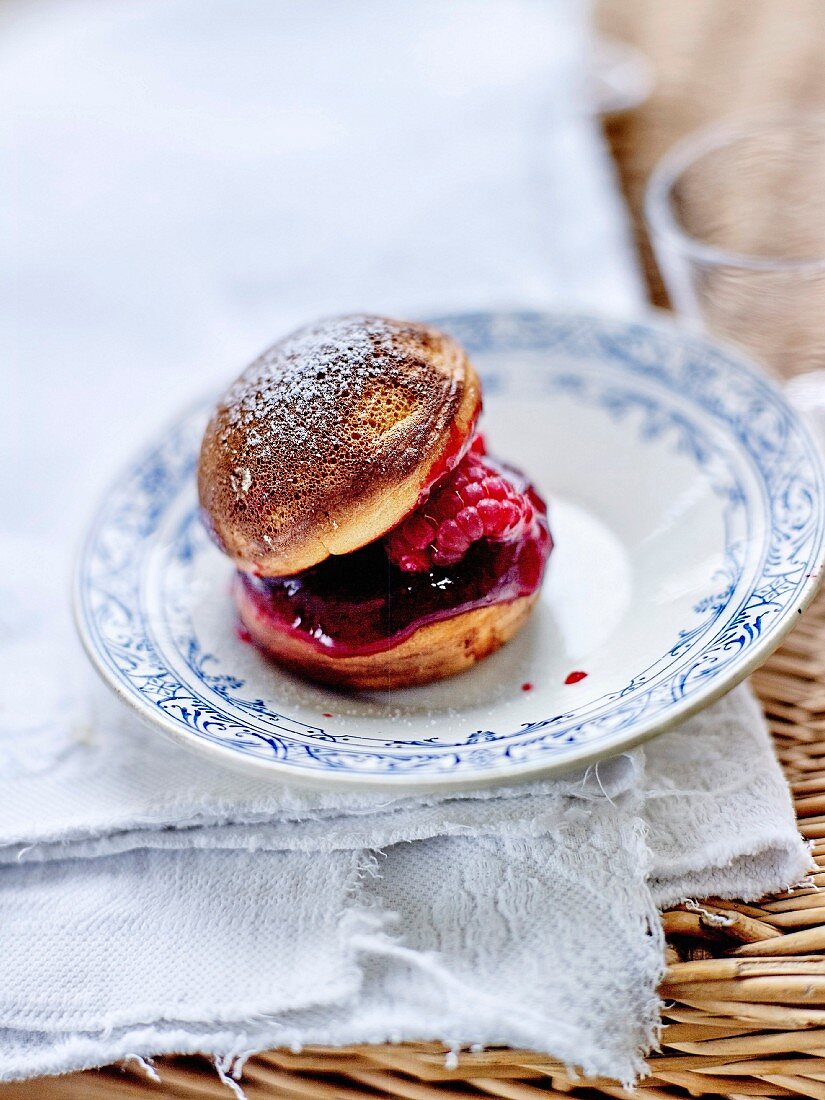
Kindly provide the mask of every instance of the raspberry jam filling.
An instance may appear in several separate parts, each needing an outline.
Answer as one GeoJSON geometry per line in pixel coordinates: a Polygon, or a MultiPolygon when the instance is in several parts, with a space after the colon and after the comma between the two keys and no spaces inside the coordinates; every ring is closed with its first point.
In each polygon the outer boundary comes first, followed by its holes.
{"type": "Polygon", "coordinates": [[[420,627],[474,609],[531,595],[538,589],[552,545],[544,502],[521,474],[488,458],[478,436],[460,463],[431,493],[428,499],[384,538],[347,555],[331,557],[315,567],[290,577],[264,578],[241,573],[237,578],[260,616],[271,622],[273,630],[289,632],[332,656],[346,657],[379,652],[398,644],[420,627]]]}

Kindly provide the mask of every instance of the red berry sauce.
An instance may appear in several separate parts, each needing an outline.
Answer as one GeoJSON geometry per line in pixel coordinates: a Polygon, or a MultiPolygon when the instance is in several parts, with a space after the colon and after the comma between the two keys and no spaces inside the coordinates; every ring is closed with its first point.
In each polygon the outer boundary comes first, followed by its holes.
{"type": "Polygon", "coordinates": [[[302,573],[287,577],[263,578],[241,573],[238,579],[258,612],[272,622],[273,629],[295,634],[327,654],[343,657],[380,652],[396,645],[422,626],[476,608],[532,595],[540,585],[552,544],[543,501],[520,473],[480,456],[480,445],[475,443],[468,454],[431,495],[387,537],[349,554],[330,558],[302,573]],[[473,502],[480,508],[482,531],[474,520],[460,527],[457,516],[473,502]],[[487,499],[502,503],[502,509],[482,507],[487,499]],[[419,544],[417,551],[408,544],[411,529],[419,544]],[[482,495],[472,488],[467,501],[466,487],[481,483],[482,495]],[[413,563],[406,559],[415,551],[413,563]]]}

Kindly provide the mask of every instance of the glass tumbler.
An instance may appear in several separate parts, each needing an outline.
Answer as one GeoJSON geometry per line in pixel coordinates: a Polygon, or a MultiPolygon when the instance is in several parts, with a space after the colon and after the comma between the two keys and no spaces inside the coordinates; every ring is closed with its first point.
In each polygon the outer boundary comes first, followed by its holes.
{"type": "Polygon", "coordinates": [[[794,379],[787,389],[795,404],[808,409],[819,425],[825,427],[825,111],[795,111],[733,120],[716,125],[685,139],[666,155],[651,175],[645,197],[645,212],[656,257],[674,310],[709,333],[738,344],[782,380],[794,379]]]}

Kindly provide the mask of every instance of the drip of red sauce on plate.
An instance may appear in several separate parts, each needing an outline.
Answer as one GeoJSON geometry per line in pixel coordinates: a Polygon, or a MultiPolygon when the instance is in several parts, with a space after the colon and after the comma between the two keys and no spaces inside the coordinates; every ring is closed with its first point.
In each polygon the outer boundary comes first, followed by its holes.
{"type": "Polygon", "coordinates": [[[578,670],[570,672],[564,681],[565,685],[573,685],[585,679],[589,674],[584,671],[578,670]]]}

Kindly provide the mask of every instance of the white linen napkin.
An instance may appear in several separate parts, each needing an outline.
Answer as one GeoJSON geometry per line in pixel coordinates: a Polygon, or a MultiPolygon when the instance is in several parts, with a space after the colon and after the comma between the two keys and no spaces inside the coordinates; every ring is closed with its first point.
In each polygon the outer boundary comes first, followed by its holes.
{"type": "Polygon", "coordinates": [[[590,1073],[633,1078],[655,1033],[663,946],[655,906],[706,893],[752,897],[798,880],[809,858],[794,829],[790,800],[757,706],[745,687],[674,732],[581,775],[503,790],[432,800],[317,792],[240,779],[151,734],[112,705],[93,742],[78,741],[57,766],[0,781],[0,950],[6,971],[0,994],[0,1064],[5,1077],[48,1072],[169,1050],[238,1054],[272,1045],[435,1038],[451,1043],[504,1043],[549,1051],[590,1073]]]}
{"type": "Polygon", "coordinates": [[[0,462],[14,473],[0,492],[0,862],[0,1079],[61,1072],[133,1055],[200,1050],[226,1059],[272,1045],[418,1039],[521,1045],[551,1052],[590,1073],[633,1079],[656,1032],[663,944],[655,907],[695,893],[753,896],[791,884],[809,861],[759,711],[745,687],[675,732],[577,776],[496,791],[428,799],[317,791],[243,779],[201,761],[142,727],[89,681],[65,614],[69,550],[96,492],[135,442],[208,383],[221,381],[287,326],[323,312],[365,307],[403,314],[526,303],[632,311],[642,307],[639,283],[605,152],[580,99],[586,40],[584,11],[571,0],[388,4],[374,0],[293,5],[249,0],[127,0],[115,6],[84,0],[69,7],[43,2],[13,8],[0,50],[0,87],[12,124],[0,138],[0,166],[14,165],[14,186],[0,212],[8,236],[0,314],[13,333],[10,407],[19,413],[0,438],[0,462]]]}

